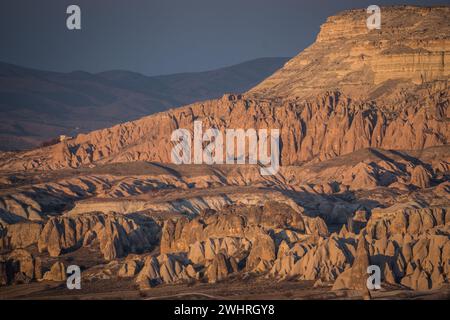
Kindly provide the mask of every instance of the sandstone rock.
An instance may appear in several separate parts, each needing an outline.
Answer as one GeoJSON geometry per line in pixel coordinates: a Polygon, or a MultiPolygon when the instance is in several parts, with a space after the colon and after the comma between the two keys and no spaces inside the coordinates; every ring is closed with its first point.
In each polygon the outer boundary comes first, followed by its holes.
{"type": "Polygon", "coordinates": [[[272,268],[270,271],[270,275],[274,277],[277,277],[284,278],[291,275],[296,261],[298,260],[293,252],[287,252],[280,255],[279,254],[276,260],[275,260],[272,268]]]}
{"type": "Polygon", "coordinates": [[[189,247],[188,258],[195,264],[204,264],[205,261],[214,259],[215,255],[221,252],[225,253],[228,257],[234,257],[238,263],[247,257],[251,247],[251,243],[248,239],[244,238],[228,237],[223,238],[210,238],[205,241],[195,243],[189,247]]]}
{"type": "MultiPolygon", "coordinates": [[[[383,31],[376,34],[369,32],[364,24],[367,18],[366,9],[347,11],[329,18],[322,27],[315,43],[291,60],[280,70],[238,99],[233,95],[227,95],[220,99],[201,102],[86,134],[81,134],[66,142],[28,152],[25,157],[15,153],[0,159],[0,168],[12,170],[51,169],[74,167],[104,162],[149,161],[171,163],[171,132],[178,128],[192,129],[193,119],[204,119],[205,126],[216,127],[222,132],[227,128],[281,128],[280,137],[282,141],[281,165],[291,165],[314,159],[324,160],[369,147],[402,150],[416,150],[431,146],[448,144],[449,134],[445,121],[447,113],[449,67],[446,62],[448,49],[448,7],[422,8],[403,6],[383,9],[384,20],[383,31]],[[439,35],[435,31],[435,25],[439,25],[439,35]]],[[[370,174],[363,173],[356,180],[368,185],[376,185],[370,174]]]]}
{"type": "MultiPolygon", "coordinates": [[[[295,211],[287,205],[277,204],[273,203],[266,203],[263,208],[254,206],[246,207],[232,206],[217,213],[204,218],[200,216],[196,217],[190,221],[186,218],[182,218],[175,220],[169,220],[165,222],[162,230],[161,243],[161,253],[189,252],[189,246],[199,241],[204,241],[209,238],[245,238],[251,241],[260,234],[260,226],[267,229],[278,228],[291,228],[300,233],[325,235],[328,235],[328,230],[324,221],[320,217],[313,218],[307,217],[295,211]],[[271,214],[274,214],[277,218],[272,221],[271,214]]],[[[203,249],[199,249],[198,253],[204,250],[212,248],[209,243],[207,246],[203,245],[203,249]]]]}
{"type": "Polygon", "coordinates": [[[158,256],[158,260],[160,265],[160,273],[162,281],[169,284],[174,283],[179,283],[188,281],[190,278],[187,271],[186,271],[184,259],[179,259],[175,256],[171,255],[164,255],[166,254],[158,256]]]}

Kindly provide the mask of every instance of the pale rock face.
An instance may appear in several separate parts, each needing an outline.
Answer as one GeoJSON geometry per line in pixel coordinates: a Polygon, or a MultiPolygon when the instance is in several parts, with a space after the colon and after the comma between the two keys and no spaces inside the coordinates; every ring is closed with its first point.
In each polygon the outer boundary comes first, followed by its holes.
{"type": "Polygon", "coordinates": [[[340,14],[327,20],[314,44],[289,62],[281,70],[246,94],[197,103],[105,129],[81,135],[53,146],[17,153],[0,154],[0,170],[5,170],[0,197],[0,250],[9,252],[0,256],[0,285],[37,280],[64,281],[66,268],[59,262],[42,276],[42,260],[22,249],[37,245],[41,257],[57,257],[83,248],[100,253],[109,263],[86,270],[87,279],[132,278],[142,291],[161,284],[187,283],[202,280],[212,283],[249,274],[275,279],[308,280],[319,286],[334,283],[333,289],[357,290],[366,298],[370,297],[366,284],[368,264],[380,265],[383,284],[402,285],[414,290],[429,290],[448,285],[450,278],[449,147],[448,30],[449,8],[424,8],[399,7],[383,9],[383,30],[368,31],[365,25],[365,12],[357,10],[340,14]],[[261,176],[258,166],[169,166],[172,144],[170,138],[172,131],[179,128],[192,129],[194,119],[202,120],[204,128],[215,127],[222,132],[230,128],[281,129],[281,166],[276,176],[261,176]],[[18,171],[23,179],[31,179],[29,184],[11,183],[18,171]],[[78,170],[51,171],[56,169],[83,167],[78,170]]]}
{"type": "Polygon", "coordinates": [[[250,271],[255,270],[259,272],[264,272],[269,270],[272,266],[273,262],[276,258],[275,250],[275,246],[274,242],[270,236],[265,234],[261,234],[252,240],[252,247],[249,255],[247,259],[246,268],[250,271]]]}
{"type": "Polygon", "coordinates": [[[431,174],[423,167],[423,166],[419,165],[412,170],[411,177],[411,184],[412,184],[420,188],[426,188],[430,187],[431,174]]]}
{"type": "Polygon", "coordinates": [[[50,270],[44,274],[43,280],[50,281],[57,281],[55,282],[65,281],[67,277],[64,264],[61,262],[55,262],[57,263],[53,264],[50,270]]]}
{"type": "Polygon", "coordinates": [[[118,275],[119,277],[126,278],[133,277],[138,274],[141,268],[141,264],[139,260],[128,260],[123,264],[119,270],[118,275]]]}
{"type": "MultiPolygon", "coordinates": [[[[428,290],[441,287],[444,283],[448,283],[448,271],[445,267],[448,263],[448,251],[450,240],[448,236],[448,225],[447,216],[448,208],[432,207],[418,209],[410,208],[379,211],[369,219],[366,228],[362,230],[360,234],[365,234],[368,241],[367,252],[371,264],[378,265],[382,271],[382,281],[393,284],[400,284],[415,290],[428,290]]],[[[358,289],[354,279],[360,279],[355,277],[352,270],[358,259],[358,249],[356,259],[351,268],[344,271],[335,282],[334,289],[344,289],[363,290],[362,286],[358,289]]],[[[364,257],[367,255],[360,249],[364,257]]],[[[361,239],[358,242],[358,248],[361,239]]]]}
{"type": "Polygon", "coordinates": [[[335,290],[344,289],[342,288],[357,290],[361,292],[364,297],[370,297],[370,293],[367,287],[367,269],[370,264],[370,257],[368,247],[366,240],[363,237],[358,240],[358,246],[356,252],[355,260],[352,265],[352,267],[344,272],[337,278],[335,283],[332,289],[335,290]]]}
{"type": "Polygon", "coordinates": [[[0,201],[0,213],[6,212],[12,214],[3,219],[1,214],[0,216],[0,220],[6,220],[6,222],[13,222],[20,221],[24,219],[34,221],[41,221],[42,219],[39,213],[42,209],[39,203],[22,194],[17,194],[13,195],[9,195],[5,197],[2,197],[2,201],[0,201]]]}
{"type": "Polygon", "coordinates": [[[158,260],[154,257],[149,256],[145,259],[143,267],[137,276],[135,282],[143,289],[147,289],[151,287],[161,283],[162,281],[160,274],[159,265],[158,260]]]}
{"type": "Polygon", "coordinates": [[[106,261],[107,260],[112,260],[117,257],[121,257],[130,252],[136,252],[151,248],[153,242],[154,242],[158,232],[156,227],[148,229],[138,226],[133,220],[120,215],[108,214],[88,214],[72,217],[67,216],[51,218],[45,225],[39,238],[38,247],[40,252],[47,251],[51,257],[58,257],[63,251],[69,251],[74,250],[82,246],[90,246],[96,241],[106,261]]]}
{"type": "MultiPolygon", "coordinates": [[[[270,272],[274,275],[290,273],[296,258],[285,259],[285,255],[295,253],[301,256],[302,246],[290,248],[286,241],[297,242],[303,236],[308,236],[312,238],[328,235],[328,229],[321,218],[310,218],[296,212],[288,206],[273,202],[269,202],[262,207],[232,207],[219,212],[212,212],[208,215],[201,215],[190,221],[186,218],[166,221],[163,227],[161,239],[161,253],[187,253],[187,257],[190,262],[204,269],[206,281],[215,282],[225,278],[230,274],[238,271],[245,266],[245,271],[260,274],[270,272]],[[275,240],[282,242],[277,251],[275,240]],[[273,238],[266,231],[273,230],[273,238]],[[288,226],[294,230],[284,230],[288,226]],[[287,262],[291,267],[284,266],[287,262]]],[[[334,258],[334,252],[332,252],[332,262],[339,265],[341,258],[334,258]]],[[[319,263],[324,262],[329,255],[324,254],[319,263]]]]}
{"type": "Polygon", "coordinates": [[[0,234],[0,239],[4,239],[0,243],[0,248],[8,249],[7,248],[13,249],[20,248],[25,248],[33,244],[37,243],[42,229],[42,224],[38,223],[24,222],[18,222],[20,223],[10,224],[3,230],[3,236],[1,231],[0,234]]]}
{"type": "MultiPolygon", "coordinates": [[[[272,203],[267,203],[262,207],[238,207],[235,209],[223,210],[219,213],[204,218],[199,216],[190,221],[186,218],[182,218],[175,221],[170,220],[166,221],[163,227],[161,239],[161,253],[178,252],[188,252],[191,244],[211,238],[227,238],[231,237],[240,238],[245,238],[254,244],[254,239],[265,233],[263,229],[280,228],[290,227],[302,234],[311,234],[328,235],[328,230],[323,220],[319,217],[313,218],[308,217],[296,212],[284,204],[272,203]],[[278,204],[278,211],[275,211],[278,204]]],[[[211,246],[209,245],[198,250],[208,250],[211,246]]]]}
{"type": "Polygon", "coordinates": [[[338,275],[349,265],[352,257],[349,253],[352,251],[347,246],[347,244],[343,243],[337,238],[328,238],[330,239],[319,238],[315,245],[310,245],[305,254],[296,261],[289,275],[292,276],[297,277],[302,280],[315,280],[320,278],[325,281],[334,281],[338,275]]]}
{"type": "Polygon", "coordinates": [[[244,238],[224,237],[226,238],[210,238],[205,241],[197,242],[189,246],[188,259],[194,264],[203,264],[209,260],[213,260],[215,256],[219,253],[223,253],[227,256],[232,257],[236,259],[238,263],[248,256],[252,243],[248,239],[244,238]]]}
{"type": "Polygon", "coordinates": [[[426,231],[435,227],[447,225],[449,218],[448,207],[428,207],[430,208],[416,209],[403,209],[390,211],[390,209],[385,209],[387,217],[383,217],[379,219],[372,218],[367,225],[368,236],[377,239],[383,238],[390,235],[401,234],[415,235],[426,232],[426,231]]]}
{"type": "Polygon", "coordinates": [[[42,276],[42,271],[41,262],[40,258],[34,256],[26,250],[22,249],[16,249],[8,254],[0,255],[0,285],[8,285],[16,283],[28,283],[33,280],[39,280],[42,276]]]}
{"type": "Polygon", "coordinates": [[[450,75],[449,59],[450,31],[447,19],[450,13],[448,7],[434,8],[406,7],[382,7],[382,28],[378,30],[369,30],[366,25],[367,14],[365,9],[345,11],[329,18],[322,27],[315,43],[285,64],[285,66],[250,91],[253,96],[268,98],[273,97],[291,98],[312,96],[326,88],[339,88],[354,98],[364,96],[376,99],[383,95],[388,95],[399,86],[412,86],[447,79],[450,75]]]}

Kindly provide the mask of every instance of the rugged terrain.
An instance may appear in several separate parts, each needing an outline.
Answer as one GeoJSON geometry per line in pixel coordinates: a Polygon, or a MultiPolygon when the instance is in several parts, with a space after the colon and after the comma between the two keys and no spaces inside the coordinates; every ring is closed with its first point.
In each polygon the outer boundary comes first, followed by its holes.
{"type": "Polygon", "coordinates": [[[74,263],[82,268],[83,290],[69,294],[78,298],[173,298],[191,296],[195,298],[448,298],[450,275],[450,175],[448,61],[450,49],[450,7],[383,7],[382,30],[366,30],[364,10],[347,11],[330,18],[322,27],[316,42],[259,85],[242,95],[228,94],[219,99],[201,102],[78,136],[55,145],[30,151],[1,153],[0,162],[0,285],[0,293],[6,298],[55,298],[70,292],[64,287],[65,267],[74,263]],[[228,128],[281,129],[281,168],[276,175],[262,176],[258,165],[176,165],[170,163],[171,133],[176,128],[193,129],[193,120],[203,120],[203,127],[228,128]],[[369,291],[366,286],[368,265],[377,265],[381,268],[382,290],[369,291]]]}
{"type": "Polygon", "coordinates": [[[79,71],[68,73],[52,72],[30,69],[0,62],[0,116],[2,120],[0,124],[0,150],[17,150],[30,149],[61,135],[71,136],[110,126],[174,107],[201,100],[221,97],[224,92],[245,92],[279,68],[289,59],[286,58],[262,58],[211,71],[158,76],[146,76],[138,73],[119,70],[107,71],[95,74],[79,71]]]}

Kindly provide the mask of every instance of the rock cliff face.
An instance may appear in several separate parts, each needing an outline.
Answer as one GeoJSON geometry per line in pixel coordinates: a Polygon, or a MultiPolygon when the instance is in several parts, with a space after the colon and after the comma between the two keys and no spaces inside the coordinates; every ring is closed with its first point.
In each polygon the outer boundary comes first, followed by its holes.
{"type": "Polygon", "coordinates": [[[193,119],[202,119],[204,128],[217,128],[224,133],[226,129],[280,129],[280,145],[281,165],[296,165],[314,159],[323,160],[369,147],[403,150],[417,150],[432,146],[447,144],[450,137],[450,130],[448,120],[449,98],[447,89],[431,93],[425,90],[419,91],[415,101],[409,96],[395,105],[377,107],[375,104],[354,102],[350,97],[344,97],[339,92],[325,94],[315,100],[296,103],[283,103],[238,99],[234,96],[226,96],[221,100],[208,101],[152,116],[88,134],[53,146],[22,153],[11,154],[0,161],[0,168],[6,170],[56,169],[94,164],[139,161],[153,161],[170,163],[173,144],[170,139],[173,130],[183,128],[193,131],[193,119]]]}
{"type": "Polygon", "coordinates": [[[369,30],[366,25],[368,15],[364,9],[346,11],[338,15],[330,17],[322,26],[316,42],[290,61],[281,69],[250,91],[253,96],[270,98],[277,97],[295,99],[316,95],[325,89],[330,90],[334,89],[339,90],[355,99],[370,99],[392,102],[399,98],[401,88],[413,92],[419,86],[428,85],[445,88],[450,77],[450,27],[448,20],[450,9],[446,7],[422,8],[406,6],[402,7],[385,7],[381,9],[381,29],[369,30]]]}
{"type": "Polygon", "coordinates": [[[416,150],[431,146],[447,144],[449,139],[449,75],[450,28],[448,21],[449,7],[424,8],[408,7],[397,7],[382,9],[382,29],[370,31],[365,27],[366,15],[362,10],[346,12],[331,18],[323,25],[316,42],[310,47],[287,63],[282,69],[243,96],[225,95],[222,99],[207,101],[168,111],[106,129],[79,135],[75,138],[50,147],[19,153],[8,153],[0,156],[0,169],[7,170],[54,169],[112,162],[146,161],[171,162],[171,133],[178,128],[193,130],[193,120],[202,120],[204,128],[216,127],[223,132],[227,129],[279,129],[281,137],[281,165],[292,165],[315,159],[323,160],[368,147],[391,149],[416,150]]]}

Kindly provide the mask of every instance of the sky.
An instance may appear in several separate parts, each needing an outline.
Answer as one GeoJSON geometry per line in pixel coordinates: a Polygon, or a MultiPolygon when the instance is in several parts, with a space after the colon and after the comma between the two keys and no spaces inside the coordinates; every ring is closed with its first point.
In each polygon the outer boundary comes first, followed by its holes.
{"type": "Polygon", "coordinates": [[[450,4],[450,0],[386,1],[314,0],[310,1],[294,0],[0,0],[0,61],[39,69],[66,72],[78,70],[93,72],[119,69],[138,72],[148,75],[153,75],[210,70],[262,57],[292,57],[311,44],[315,39],[321,25],[327,17],[345,9],[364,8],[372,4],[382,5],[405,4],[421,5],[450,4]],[[81,30],[68,30],[66,26],[67,6],[75,4],[81,8],[81,30]]]}

